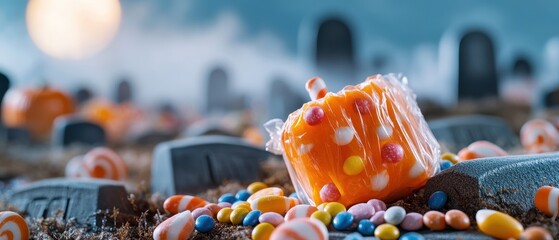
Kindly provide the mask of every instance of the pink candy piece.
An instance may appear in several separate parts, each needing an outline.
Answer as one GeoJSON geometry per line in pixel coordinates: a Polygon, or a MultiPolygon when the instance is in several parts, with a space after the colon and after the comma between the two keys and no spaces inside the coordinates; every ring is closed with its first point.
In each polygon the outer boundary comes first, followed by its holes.
{"type": "Polygon", "coordinates": [[[338,200],[341,196],[341,195],[339,191],[336,186],[332,183],[327,183],[329,184],[325,184],[320,191],[320,197],[322,201],[327,202],[334,202],[338,200]]]}
{"type": "Polygon", "coordinates": [[[358,98],[357,100],[356,98],[354,102],[356,110],[361,114],[369,114],[374,108],[373,104],[370,99],[362,98],[358,98]]]}
{"type": "Polygon", "coordinates": [[[264,222],[272,224],[275,228],[276,227],[284,222],[284,217],[281,215],[277,213],[273,212],[266,212],[268,213],[263,213],[259,218],[259,222],[262,223],[264,222]]]}
{"type": "Polygon", "coordinates": [[[228,202],[221,202],[217,204],[220,208],[224,208],[229,207],[229,208],[232,207],[232,204],[228,202]]]}
{"type": "Polygon", "coordinates": [[[370,221],[374,224],[372,225],[378,226],[384,223],[385,223],[384,216],[385,211],[383,210],[377,212],[371,217],[370,221]]]}
{"type": "Polygon", "coordinates": [[[423,217],[421,214],[414,212],[406,214],[406,215],[404,219],[400,225],[402,229],[409,231],[414,231],[422,228],[423,226],[423,217]]]}
{"type": "Polygon", "coordinates": [[[381,156],[383,160],[383,161],[391,163],[396,163],[402,160],[404,156],[404,151],[401,145],[400,145],[396,143],[388,143],[384,145],[383,144],[381,151],[381,156]]]}
{"type": "Polygon", "coordinates": [[[360,203],[355,205],[354,205],[348,209],[348,212],[352,214],[354,218],[354,222],[358,222],[363,219],[368,219],[372,217],[375,212],[374,208],[372,206],[365,203],[360,203]]]}
{"type": "Polygon", "coordinates": [[[550,123],[544,120],[540,119],[536,119],[528,122],[523,125],[520,132],[521,142],[527,152],[532,153],[538,153],[549,152],[554,151],[558,143],[558,139],[557,138],[559,134],[556,128],[550,123]]]}
{"type": "Polygon", "coordinates": [[[199,216],[205,215],[209,216],[213,216],[212,212],[207,208],[203,207],[202,208],[198,208],[193,211],[192,212],[192,216],[195,221],[199,216]]]}
{"type": "Polygon", "coordinates": [[[324,112],[321,107],[316,106],[309,108],[304,114],[304,119],[306,123],[312,126],[316,125],[321,123],[324,117],[324,112]]]}
{"type": "Polygon", "coordinates": [[[298,205],[292,208],[286,213],[285,218],[285,222],[290,221],[297,218],[302,218],[309,217],[315,212],[319,210],[315,207],[310,205],[304,204],[300,205],[298,205]]]}
{"type": "Polygon", "coordinates": [[[376,199],[372,199],[367,202],[368,205],[372,206],[375,211],[376,212],[381,211],[385,211],[387,209],[386,205],[383,201],[376,199]]]}
{"type": "Polygon", "coordinates": [[[158,240],[177,240],[188,239],[194,230],[194,220],[190,211],[187,210],[179,213],[169,218],[157,226],[153,233],[153,239],[158,240]]]}

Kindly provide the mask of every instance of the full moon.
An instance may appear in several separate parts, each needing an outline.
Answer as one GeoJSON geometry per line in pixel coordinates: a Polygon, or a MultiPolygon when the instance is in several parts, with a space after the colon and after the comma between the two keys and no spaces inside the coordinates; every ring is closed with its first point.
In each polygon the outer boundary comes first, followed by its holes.
{"type": "Polygon", "coordinates": [[[81,59],[92,55],[103,49],[111,40],[117,32],[121,19],[121,8],[119,0],[30,0],[27,6],[26,15],[26,21],[28,30],[31,38],[38,48],[51,57],[62,59],[81,59]]]}

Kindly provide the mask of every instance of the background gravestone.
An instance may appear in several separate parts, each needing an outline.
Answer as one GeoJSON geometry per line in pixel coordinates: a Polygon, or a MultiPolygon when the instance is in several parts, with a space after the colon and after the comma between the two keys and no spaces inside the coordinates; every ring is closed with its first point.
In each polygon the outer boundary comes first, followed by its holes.
{"type": "Polygon", "coordinates": [[[54,123],[52,138],[52,142],[53,146],[66,147],[73,145],[101,146],[106,144],[106,135],[104,129],[99,125],[81,118],[73,116],[63,116],[56,119],[54,123]]]}
{"type": "Polygon", "coordinates": [[[485,97],[494,97],[498,96],[498,78],[497,74],[495,52],[492,40],[487,34],[481,31],[475,30],[465,34],[460,40],[459,49],[458,74],[458,95],[459,99],[467,99],[474,100],[485,97]]]}
{"type": "MultiPolygon", "coordinates": [[[[3,99],[5,94],[10,87],[10,81],[8,77],[4,74],[1,71],[0,73],[0,106],[2,106],[3,99]]],[[[2,111],[0,111],[0,133],[5,134],[5,127],[3,123],[2,116],[2,111]]]]}
{"type": "Polygon", "coordinates": [[[479,140],[486,140],[496,144],[506,150],[508,150],[519,147],[520,143],[517,135],[505,121],[497,117],[480,115],[468,115],[466,116],[460,116],[428,121],[428,124],[437,140],[444,146],[448,147],[450,152],[457,152],[472,143],[479,140]]]}
{"type": "Polygon", "coordinates": [[[291,87],[281,78],[275,78],[272,82],[269,88],[269,100],[268,105],[269,119],[278,118],[286,120],[289,114],[300,108],[305,102],[300,95],[293,91],[291,87]]]}
{"type": "Polygon", "coordinates": [[[75,99],[77,104],[80,106],[82,105],[94,97],[93,93],[92,92],[89,88],[85,87],[81,87],[77,89],[74,94],[74,99],[75,99]]]}
{"type": "Polygon", "coordinates": [[[207,84],[207,91],[206,95],[207,99],[206,103],[207,105],[207,113],[212,113],[219,112],[217,113],[228,112],[230,104],[229,101],[231,97],[230,91],[229,80],[226,72],[222,67],[217,67],[210,72],[207,84]]]}
{"type": "Polygon", "coordinates": [[[513,76],[528,78],[532,78],[533,76],[533,69],[532,65],[528,59],[529,58],[527,58],[523,56],[519,56],[521,57],[517,57],[513,64],[512,71],[513,76]]]}
{"type": "Polygon", "coordinates": [[[220,136],[203,136],[172,141],[159,144],[155,149],[153,154],[151,186],[154,193],[157,192],[167,195],[182,194],[196,194],[209,188],[219,186],[225,180],[237,180],[244,183],[248,183],[258,179],[260,171],[260,163],[274,156],[270,153],[262,149],[256,148],[239,138],[220,136]]]}
{"type": "Polygon", "coordinates": [[[28,145],[32,143],[31,136],[31,135],[27,129],[21,128],[4,128],[3,131],[3,141],[5,144],[12,145],[28,145]]]}
{"type": "MultiPolygon", "coordinates": [[[[95,180],[91,179],[87,180],[77,179],[49,179],[33,183],[22,189],[15,190],[9,197],[9,203],[21,211],[32,217],[38,218],[55,217],[59,216],[66,220],[74,217],[79,223],[99,226],[103,225],[103,216],[96,213],[99,211],[111,211],[115,208],[119,210],[119,215],[126,216],[132,215],[132,207],[130,203],[127,199],[128,195],[122,183],[108,180],[95,180]]],[[[110,225],[114,221],[105,221],[110,225]]]]}
{"type": "Polygon", "coordinates": [[[126,78],[122,78],[118,83],[116,88],[115,97],[115,102],[120,104],[121,103],[129,102],[133,101],[133,90],[130,81],[126,78]]]}

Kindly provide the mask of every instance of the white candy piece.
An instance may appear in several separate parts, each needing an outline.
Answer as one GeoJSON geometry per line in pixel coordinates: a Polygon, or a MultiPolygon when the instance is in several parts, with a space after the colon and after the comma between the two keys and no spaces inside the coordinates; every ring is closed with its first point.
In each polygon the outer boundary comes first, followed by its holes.
{"type": "Polygon", "coordinates": [[[18,214],[14,212],[7,211],[0,212],[0,240],[23,239],[29,239],[29,230],[27,224],[23,218],[18,214]]]}
{"type": "Polygon", "coordinates": [[[336,128],[334,139],[336,144],[340,145],[340,146],[349,144],[353,139],[354,135],[354,130],[350,127],[341,127],[337,129],[336,128]]]}

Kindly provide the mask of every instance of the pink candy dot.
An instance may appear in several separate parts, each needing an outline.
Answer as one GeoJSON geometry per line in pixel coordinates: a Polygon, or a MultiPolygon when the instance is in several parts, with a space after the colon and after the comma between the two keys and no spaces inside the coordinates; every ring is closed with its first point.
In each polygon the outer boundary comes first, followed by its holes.
{"type": "Polygon", "coordinates": [[[384,161],[391,163],[396,163],[402,160],[404,155],[404,151],[401,145],[400,145],[396,143],[388,143],[384,145],[383,146],[381,150],[381,156],[384,161]]]}
{"type": "Polygon", "coordinates": [[[316,125],[322,122],[322,121],[324,117],[324,112],[321,107],[315,106],[310,108],[304,113],[304,119],[306,123],[312,126],[316,125]]]}
{"type": "Polygon", "coordinates": [[[374,107],[372,102],[368,99],[364,98],[358,98],[354,100],[354,104],[357,111],[361,114],[368,114],[373,111],[374,107]]]}
{"type": "Polygon", "coordinates": [[[203,208],[198,208],[193,211],[192,212],[192,216],[195,221],[199,216],[205,215],[212,216],[213,216],[211,211],[209,209],[202,207],[203,208]]]}
{"type": "Polygon", "coordinates": [[[320,197],[322,201],[327,202],[334,202],[340,199],[341,195],[339,191],[336,186],[332,183],[327,183],[329,184],[325,184],[320,191],[320,197]]]}

